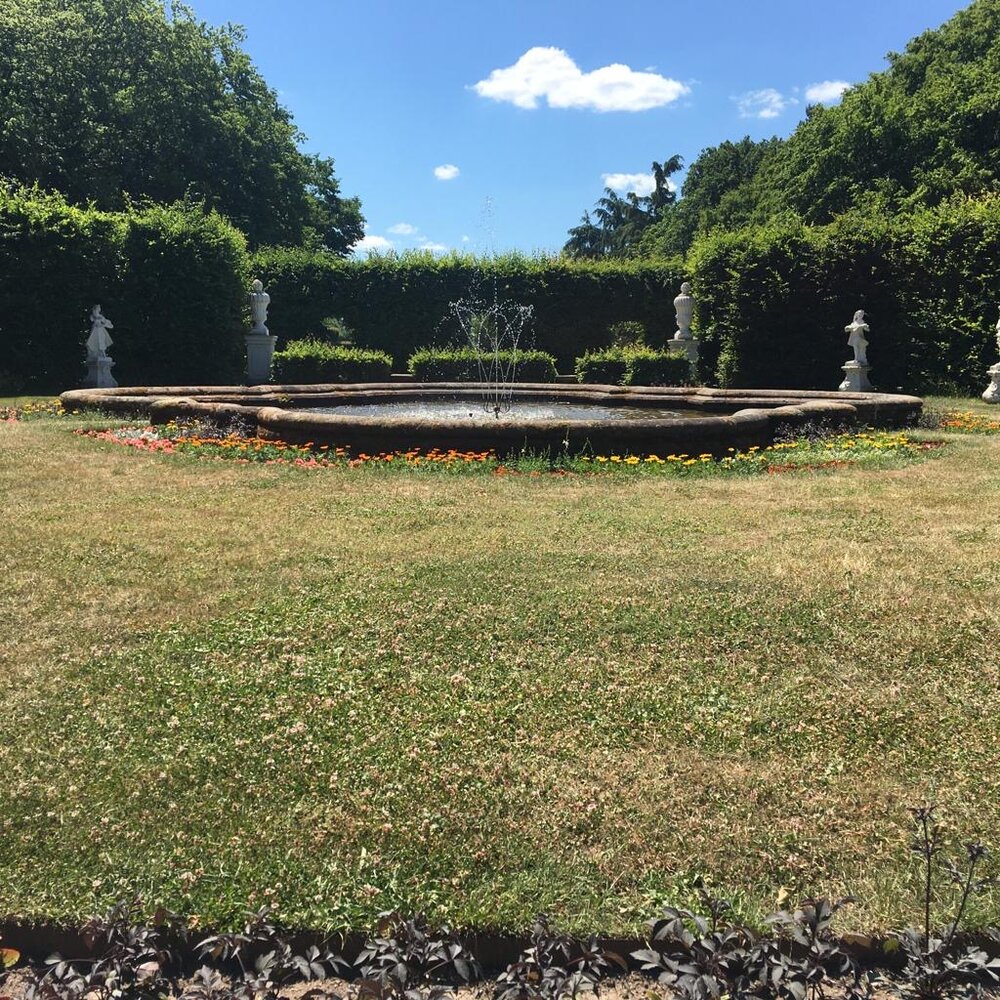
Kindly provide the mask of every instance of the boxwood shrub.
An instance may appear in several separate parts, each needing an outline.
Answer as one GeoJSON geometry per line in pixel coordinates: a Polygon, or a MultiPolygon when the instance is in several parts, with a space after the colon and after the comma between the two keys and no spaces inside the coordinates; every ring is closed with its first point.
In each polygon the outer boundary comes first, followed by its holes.
{"type": "MultiPolygon", "coordinates": [[[[442,349],[427,348],[414,352],[409,359],[408,370],[420,381],[478,381],[481,376],[481,368],[475,351],[470,348],[448,348],[442,349]]],[[[535,350],[517,351],[503,351],[497,356],[504,367],[513,363],[514,371],[513,381],[521,382],[555,382],[557,374],[554,355],[535,350]]]]}
{"type": "Polygon", "coordinates": [[[272,381],[281,384],[345,383],[386,382],[391,377],[392,357],[383,352],[334,345],[316,340],[300,340],[288,343],[284,350],[275,353],[272,366],[272,381]]]}
{"type": "Polygon", "coordinates": [[[677,352],[656,350],[639,347],[614,347],[603,351],[589,352],[576,360],[576,372],[578,380],[583,383],[615,385],[677,386],[692,383],[691,365],[686,356],[677,352]]]}
{"type": "Polygon", "coordinates": [[[691,365],[686,355],[675,351],[657,351],[650,349],[626,349],[626,369],[625,384],[630,385],[663,386],[679,386],[689,384],[693,381],[691,365]]]}
{"type": "Polygon", "coordinates": [[[606,385],[622,385],[628,368],[624,350],[620,348],[610,348],[605,350],[589,352],[576,359],[575,370],[579,382],[606,385]]]}

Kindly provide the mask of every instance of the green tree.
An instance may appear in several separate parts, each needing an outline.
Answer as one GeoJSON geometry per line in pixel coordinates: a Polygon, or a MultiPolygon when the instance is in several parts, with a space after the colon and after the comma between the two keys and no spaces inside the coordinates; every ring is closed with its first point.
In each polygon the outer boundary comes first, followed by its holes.
{"type": "Polygon", "coordinates": [[[650,167],[655,186],[649,195],[641,196],[629,191],[624,198],[608,187],[593,209],[594,220],[589,212],[585,213],[580,224],[569,231],[569,239],[562,249],[568,256],[582,258],[627,257],[637,249],[645,231],[665,214],[673,205],[677,196],[669,178],[682,167],[682,159],[676,155],[660,164],[654,161],[650,167]]]}
{"type": "Polygon", "coordinates": [[[4,0],[0,14],[0,174],[62,192],[71,200],[117,210],[136,197],[169,203],[183,198],[201,200],[233,221],[255,245],[312,243],[342,254],[363,235],[363,220],[357,198],[341,198],[332,160],[306,155],[297,148],[304,138],[243,50],[244,32],[236,26],[213,28],[197,20],[190,9],[178,3],[166,8],[161,0],[4,0]]]}
{"type": "Polygon", "coordinates": [[[747,136],[737,142],[727,141],[702,151],[689,169],[679,199],[667,206],[658,220],[644,232],[641,243],[642,254],[668,255],[687,252],[697,234],[717,228],[736,229],[751,222],[755,202],[754,180],[763,162],[780,148],[782,140],[775,138],[757,142],[747,136]]]}

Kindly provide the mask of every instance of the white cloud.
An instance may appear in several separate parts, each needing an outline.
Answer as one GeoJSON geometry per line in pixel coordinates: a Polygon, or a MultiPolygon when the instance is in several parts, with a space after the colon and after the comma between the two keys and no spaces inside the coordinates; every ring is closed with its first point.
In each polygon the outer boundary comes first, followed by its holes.
{"type": "Polygon", "coordinates": [[[437,179],[444,181],[449,181],[454,179],[460,175],[460,169],[456,165],[448,163],[434,167],[434,174],[437,179]]]}
{"type": "Polygon", "coordinates": [[[464,244],[470,242],[470,237],[467,235],[462,234],[461,240],[464,244]]]}
{"type": "Polygon", "coordinates": [[[378,235],[366,235],[351,247],[351,253],[358,254],[376,252],[387,252],[395,249],[395,244],[386,238],[378,235]]]}
{"type": "Polygon", "coordinates": [[[823,104],[834,103],[842,97],[844,92],[850,88],[851,84],[845,81],[824,81],[808,86],[805,92],[805,96],[808,102],[812,104],[819,103],[823,104]]]}
{"type": "Polygon", "coordinates": [[[670,104],[691,91],[685,84],[653,72],[633,70],[626,65],[615,63],[584,73],[564,50],[553,47],[534,47],[525,52],[513,66],[493,70],[487,78],[476,83],[473,89],[481,96],[497,101],[508,102],[525,109],[536,108],[543,97],[551,108],[586,108],[602,112],[619,111],[642,111],[670,104]]]}
{"type": "Polygon", "coordinates": [[[419,244],[419,249],[435,253],[446,252],[449,248],[445,245],[437,243],[425,238],[422,238],[419,244]]]}
{"type": "Polygon", "coordinates": [[[389,227],[387,231],[392,234],[399,235],[414,235],[417,231],[417,227],[405,222],[400,222],[389,227]]]}
{"type": "MultiPolygon", "coordinates": [[[[652,194],[655,189],[655,179],[653,173],[606,173],[601,176],[606,187],[620,193],[633,192],[641,198],[652,194]]],[[[668,178],[667,185],[669,190],[676,191],[676,184],[668,178]]]]}
{"type": "Polygon", "coordinates": [[[772,119],[777,117],[789,107],[798,103],[795,98],[785,96],[773,88],[766,88],[758,90],[749,91],[737,97],[733,98],[736,102],[741,117],[748,118],[772,119]]]}

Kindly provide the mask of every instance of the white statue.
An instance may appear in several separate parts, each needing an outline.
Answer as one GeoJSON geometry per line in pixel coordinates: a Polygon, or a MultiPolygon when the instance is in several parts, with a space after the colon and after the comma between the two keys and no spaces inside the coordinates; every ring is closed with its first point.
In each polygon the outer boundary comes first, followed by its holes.
{"type": "MultiPolygon", "coordinates": [[[[996,404],[1000,404],[1000,362],[990,367],[987,373],[991,380],[990,384],[982,394],[983,400],[989,403],[996,404]]],[[[1000,320],[998,320],[995,328],[998,351],[1000,351],[1000,320]]]]}
{"type": "Polygon", "coordinates": [[[866,351],[869,342],[864,335],[869,332],[869,327],[864,318],[865,310],[857,310],[854,315],[852,322],[844,328],[849,335],[848,344],[854,351],[854,364],[868,366],[866,351]]]}
{"type": "Polygon", "coordinates": [[[250,332],[253,335],[269,335],[269,331],[266,325],[268,308],[270,301],[270,296],[264,291],[262,282],[258,279],[253,281],[249,301],[253,326],[250,332]]]}
{"type": "Polygon", "coordinates": [[[680,293],[674,300],[675,311],[678,328],[673,339],[678,340],[690,340],[694,338],[691,329],[693,317],[695,301],[691,294],[691,283],[683,282],[680,289],[680,293]]]}
{"type": "Polygon", "coordinates": [[[107,331],[114,328],[112,322],[103,314],[101,305],[97,304],[92,309],[90,317],[91,323],[91,328],[89,336],[86,342],[87,354],[88,359],[107,358],[107,349],[114,343],[107,331]]]}

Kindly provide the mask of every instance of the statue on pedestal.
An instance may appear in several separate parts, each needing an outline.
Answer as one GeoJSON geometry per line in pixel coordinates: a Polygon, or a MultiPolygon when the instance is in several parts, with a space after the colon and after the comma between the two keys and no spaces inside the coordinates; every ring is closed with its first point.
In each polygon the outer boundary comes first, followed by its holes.
{"type": "Polygon", "coordinates": [[[869,327],[865,320],[865,310],[857,310],[854,315],[852,322],[845,328],[845,332],[849,334],[848,345],[854,350],[854,362],[859,365],[868,365],[866,350],[869,342],[864,335],[869,332],[869,327]]]}
{"type": "Polygon", "coordinates": [[[277,337],[270,335],[266,322],[270,296],[264,290],[262,282],[258,279],[253,281],[248,298],[253,325],[250,331],[244,337],[247,350],[247,378],[249,384],[261,384],[269,381],[271,374],[271,366],[277,337]]]}
{"type": "Polygon", "coordinates": [[[85,387],[114,388],[118,385],[111,372],[116,363],[107,355],[107,349],[114,344],[108,330],[115,328],[113,323],[103,314],[101,304],[93,305],[90,315],[90,331],[86,344],[86,362],[87,374],[84,381],[85,387]]]}
{"type": "Polygon", "coordinates": [[[253,335],[269,335],[269,331],[266,325],[268,308],[270,301],[270,296],[264,290],[263,283],[258,279],[253,281],[251,291],[248,297],[249,301],[253,326],[250,332],[253,335]]]}
{"type": "Polygon", "coordinates": [[[113,323],[103,314],[101,305],[97,304],[92,308],[90,317],[91,329],[86,344],[88,359],[94,360],[107,357],[107,348],[112,346],[113,342],[107,331],[114,328],[113,323]]]}

